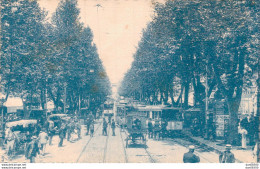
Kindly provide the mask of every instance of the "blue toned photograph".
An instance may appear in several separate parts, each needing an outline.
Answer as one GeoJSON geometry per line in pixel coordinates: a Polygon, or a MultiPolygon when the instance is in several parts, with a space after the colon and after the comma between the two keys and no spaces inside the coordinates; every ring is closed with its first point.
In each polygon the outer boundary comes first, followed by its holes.
{"type": "Polygon", "coordinates": [[[260,160],[260,81],[259,20],[260,3],[256,0],[0,0],[0,7],[0,162],[4,168],[9,164],[40,163],[208,163],[242,163],[245,169],[258,169],[260,160]]]}

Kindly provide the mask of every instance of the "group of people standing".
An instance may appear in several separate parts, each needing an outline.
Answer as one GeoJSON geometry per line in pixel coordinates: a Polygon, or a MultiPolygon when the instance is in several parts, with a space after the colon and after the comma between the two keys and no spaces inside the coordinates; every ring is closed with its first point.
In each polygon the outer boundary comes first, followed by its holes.
{"type": "Polygon", "coordinates": [[[152,138],[156,140],[160,140],[158,139],[163,138],[161,139],[165,138],[167,135],[167,122],[163,121],[160,124],[159,120],[156,120],[153,125],[151,117],[148,121],[148,138],[152,138]]]}
{"type": "Polygon", "coordinates": [[[107,130],[108,125],[109,123],[112,130],[112,136],[115,136],[115,132],[116,124],[114,119],[112,119],[111,123],[109,119],[107,123],[107,121],[106,118],[103,118],[102,127],[102,134],[103,136],[107,136],[108,135],[107,130]]]}
{"type": "Polygon", "coordinates": [[[63,146],[63,142],[67,137],[67,141],[72,142],[73,142],[77,140],[81,139],[81,125],[79,120],[75,118],[69,118],[71,119],[61,121],[61,122],[58,126],[54,126],[54,123],[51,121],[49,122],[48,127],[49,145],[52,145],[52,139],[54,135],[58,134],[59,138],[59,141],[58,146],[61,147],[63,146]],[[72,138],[72,134],[76,135],[77,138],[72,138]]]}

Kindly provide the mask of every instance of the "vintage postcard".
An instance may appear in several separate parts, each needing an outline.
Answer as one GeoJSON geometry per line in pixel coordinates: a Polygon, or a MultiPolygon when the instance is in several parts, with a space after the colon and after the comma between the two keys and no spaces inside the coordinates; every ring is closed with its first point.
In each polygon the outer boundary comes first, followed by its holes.
{"type": "Polygon", "coordinates": [[[259,2],[255,0],[1,0],[0,5],[1,9],[0,50],[0,152],[2,167],[21,167],[26,163],[246,163],[248,169],[258,168],[259,156],[259,108],[260,104],[259,55],[259,2]]]}

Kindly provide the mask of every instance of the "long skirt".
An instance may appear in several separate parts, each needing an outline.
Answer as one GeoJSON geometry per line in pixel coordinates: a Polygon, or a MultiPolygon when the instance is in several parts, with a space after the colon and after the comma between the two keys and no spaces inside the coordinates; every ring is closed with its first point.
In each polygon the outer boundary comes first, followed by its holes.
{"type": "Polygon", "coordinates": [[[246,135],[244,134],[242,134],[242,148],[246,149],[247,148],[246,141],[246,135]]]}

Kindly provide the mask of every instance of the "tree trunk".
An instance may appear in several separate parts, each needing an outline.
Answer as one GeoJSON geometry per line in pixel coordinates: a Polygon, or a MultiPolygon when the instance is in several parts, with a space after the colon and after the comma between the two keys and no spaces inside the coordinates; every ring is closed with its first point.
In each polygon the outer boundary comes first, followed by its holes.
{"type": "Polygon", "coordinates": [[[185,81],[184,88],[185,86],[184,100],[184,108],[188,108],[188,103],[189,99],[188,101],[189,97],[189,84],[190,84],[188,80],[186,83],[185,81]]]}
{"type": "Polygon", "coordinates": [[[236,99],[233,99],[228,101],[229,120],[228,133],[228,140],[227,140],[229,144],[236,145],[238,144],[238,111],[240,103],[240,100],[236,99]]]}
{"type": "Polygon", "coordinates": [[[179,105],[179,103],[182,98],[184,86],[182,84],[181,86],[181,91],[179,96],[176,102],[176,105],[179,105]]]}

